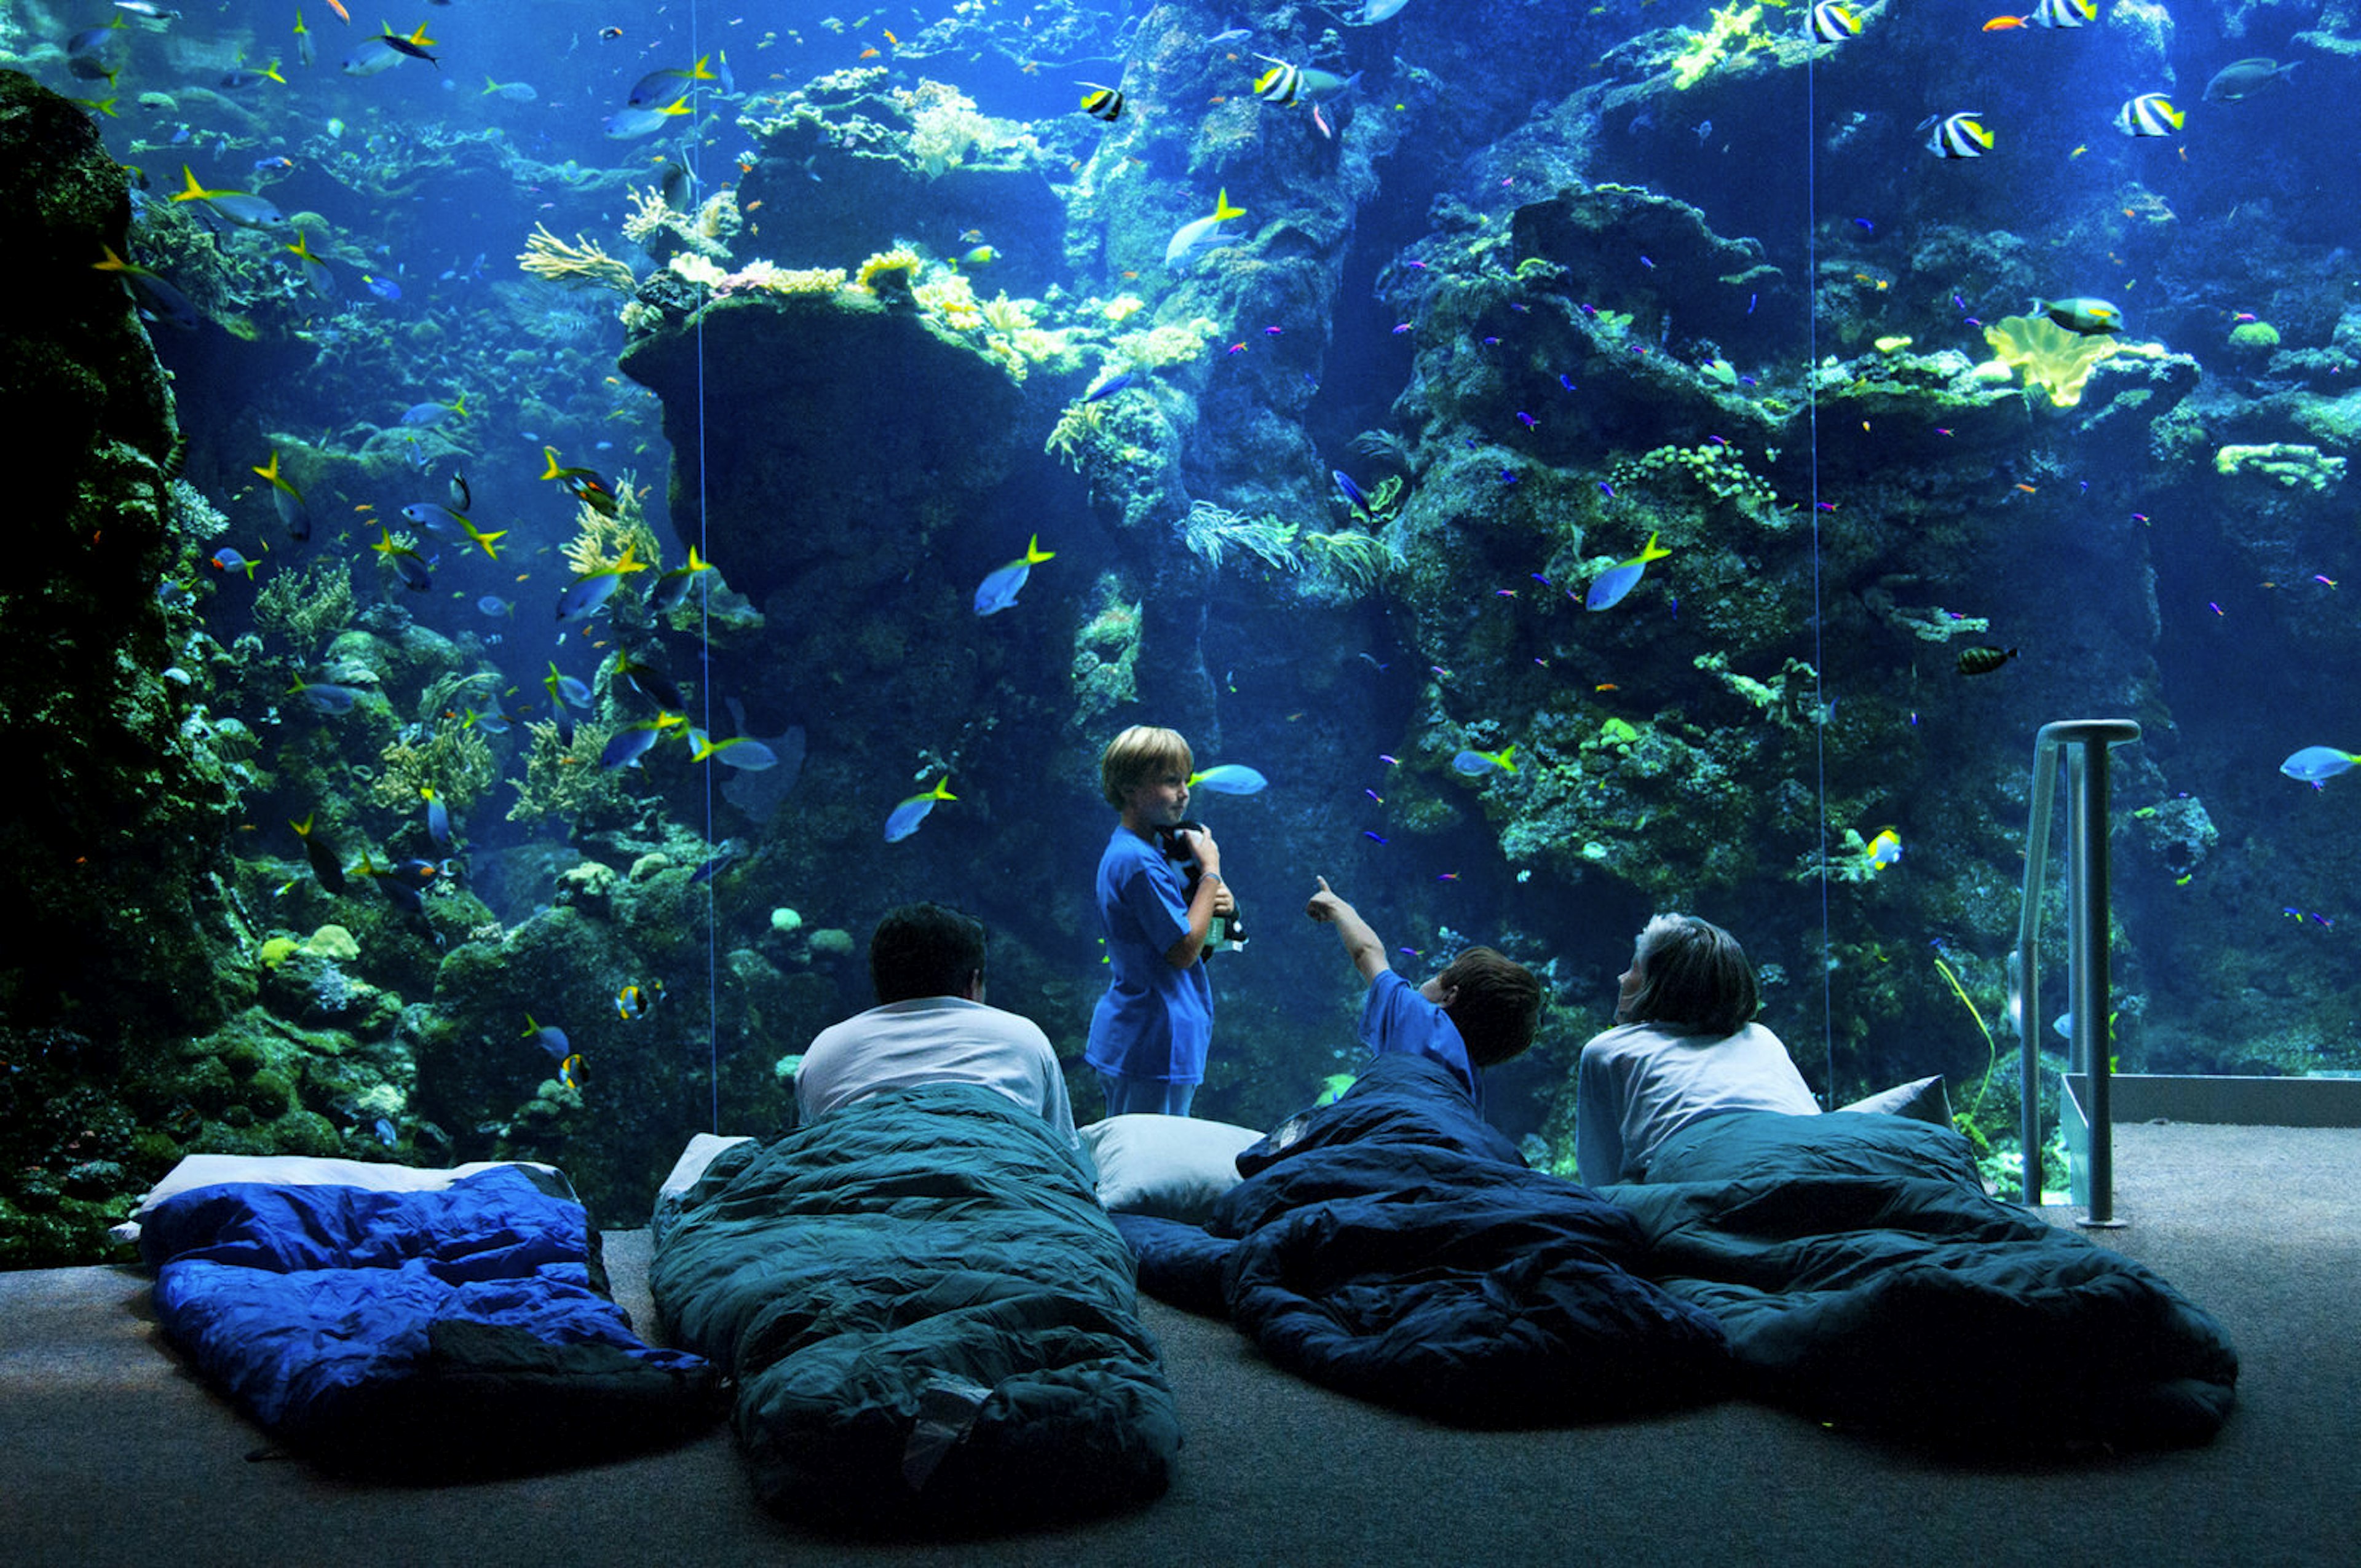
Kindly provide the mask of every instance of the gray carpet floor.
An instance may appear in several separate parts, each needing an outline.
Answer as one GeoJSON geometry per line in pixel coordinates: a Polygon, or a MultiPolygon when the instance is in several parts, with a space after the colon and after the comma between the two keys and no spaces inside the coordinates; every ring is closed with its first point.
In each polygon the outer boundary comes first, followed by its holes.
{"type": "MultiPolygon", "coordinates": [[[[943,1544],[840,1541],[767,1516],[752,1502],[725,1429],[666,1453],[534,1478],[426,1490],[345,1485],[283,1459],[253,1460],[260,1436],[191,1376],[157,1336],[138,1271],[103,1267],[0,1274],[0,1562],[10,1565],[149,1563],[1291,1563],[1813,1564],[1888,1563],[2355,1565],[2361,1558],[2361,1131],[2141,1125],[2117,1131],[2117,1213],[2132,1223],[2103,1239],[2157,1269],[2224,1322],[2243,1355],[2239,1409],[2214,1444],[2196,1451],[2092,1457],[2051,1466],[1973,1465],[1839,1437],[1772,1409],[1734,1403],[1653,1420],[1542,1432],[1472,1433],[1443,1429],[1323,1391],[1268,1367],[1234,1330],[1148,1302],[1188,1433],[1176,1486],[1150,1508],[1084,1527],[943,1544]]],[[[608,1237],[619,1298],[649,1324],[644,1232],[608,1237]]]]}

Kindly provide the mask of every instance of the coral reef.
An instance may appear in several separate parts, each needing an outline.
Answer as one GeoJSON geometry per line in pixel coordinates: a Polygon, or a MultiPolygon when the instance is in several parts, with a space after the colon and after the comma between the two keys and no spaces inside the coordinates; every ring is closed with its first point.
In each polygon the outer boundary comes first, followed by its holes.
{"type": "Polygon", "coordinates": [[[521,269],[533,277],[565,284],[593,286],[629,295],[635,286],[631,268],[577,233],[571,245],[558,237],[539,223],[517,258],[521,269]]]}
{"type": "Polygon", "coordinates": [[[2329,491],[2341,484],[2346,464],[2345,457],[2324,455],[2318,446],[2301,444],[2273,443],[2253,445],[2228,444],[2222,447],[2213,455],[2214,471],[2227,477],[2249,473],[2270,479],[2288,488],[2304,488],[2313,491],[2329,491]]]}

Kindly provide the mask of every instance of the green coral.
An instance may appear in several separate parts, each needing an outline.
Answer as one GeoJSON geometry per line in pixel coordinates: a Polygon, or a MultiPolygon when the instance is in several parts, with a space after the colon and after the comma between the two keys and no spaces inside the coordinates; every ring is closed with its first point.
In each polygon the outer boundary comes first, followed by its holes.
{"type": "Polygon", "coordinates": [[[1985,339],[1996,355],[1996,362],[2020,373],[2027,389],[2037,387],[2047,392],[2053,406],[2069,407],[2078,404],[2088,378],[2098,361],[2119,353],[2135,353],[2153,357],[2164,352],[2158,345],[2128,344],[2110,335],[2073,334],[2046,317],[2010,316],[1985,328],[1985,339]]]}
{"type": "Polygon", "coordinates": [[[1200,316],[1182,321],[1157,324],[1146,330],[1118,334],[1114,340],[1111,351],[1136,371],[1154,370],[1199,359],[1207,345],[1219,335],[1220,324],[1209,318],[1200,316]]]}
{"type": "Polygon", "coordinates": [[[1757,31],[1763,11],[1760,3],[1741,8],[1734,3],[1714,13],[1709,30],[1702,34],[1690,30],[1690,41],[1671,61],[1674,88],[1684,91],[1732,58],[1773,47],[1768,34],[1757,31]]]}
{"type": "Polygon", "coordinates": [[[349,625],[355,606],[348,562],[324,558],[307,568],[279,573],[257,594],[253,619],[260,630],[283,635],[300,658],[310,660],[324,640],[349,625]]]}
{"type": "Polygon", "coordinates": [[[552,817],[576,821],[613,817],[631,799],[623,775],[631,770],[604,768],[597,764],[612,730],[594,720],[577,723],[572,747],[561,740],[555,722],[527,721],[525,728],[531,739],[524,776],[508,818],[530,823],[552,817]]]}
{"type": "Polygon", "coordinates": [[[1384,539],[1373,534],[1346,530],[1330,533],[1305,533],[1301,539],[1301,556],[1308,568],[1327,576],[1356,597],[1373,591],[1386,573],[1404,564],[1400,554],[1384,539]]]}
{"type": "Polygon", "coordinates": [[[381,770],[370,786],[373,798],[381,806],[399,813],[417,808],[428,788],[453,812],[464,816],[500,781],[500,765],[479,729],[454,717],[439,720],[423,742],[398,739],[380,752],[381,770]]]}
{"type": "Polygon", "coordinates": [[[1071,666],[1078,720],[1085,723],[1137,698],[1136,669],[1144,621],[1142,605],[1123,598],[1117,577],[1111,574],[1102,576],[1095,587],[1099,608],[1076,631],[1071,666]]]}
{"type": "Polygon", "coordinates": [[[1232,549],[1242,549],[1257,556],[1268,565],[1282,571],[1300,571],[1301,563],[1294,546],[1298,529],[1270,514],[1251,518],[1202,499],[1194,501],[1181,524],[1181,539],[1186,547],[1217,569],[1232,549]]]}
{"type": "Polygon", "coordinates": [[[1612,466],[1608,479],[1620,490],[1636,486],[1676,482],[1711,496],[1715,500],[1730,502],[1765,521],[1773,520],[1779,499],[1770,483],[1747,469],[1742,450],[1730,444],[1708,442],[1691,447],[1670,444],[1654,449],[1636,458],[1627,458],[1612,466]]]}
{"type": "Polygon", "coordinates": [[[2268,323],[2257,320],[2241,323],[2234,327],[2228,335],[2228,344],[2234,349],[2243,354],[2257,356],[2266,355],[2279,347],[2281,340],[2279,331],[2268,323]]]}
{"type": "Polygon", "coordinates": [[[2308,487],[2314,491],[2327,491],[2342,482],[2346,461],[2344,457],[2324,455],[2317,445],[2277,443],[2255,445],[2225,444],[2214,455],[2215,472],[2227,477],[2251,472],[2273,479],[2286,488],[2308,487]]]}

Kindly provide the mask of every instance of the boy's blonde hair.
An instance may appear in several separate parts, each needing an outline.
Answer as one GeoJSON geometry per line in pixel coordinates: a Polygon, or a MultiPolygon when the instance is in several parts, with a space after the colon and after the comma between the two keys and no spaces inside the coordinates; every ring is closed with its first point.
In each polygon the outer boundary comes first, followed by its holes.
{"type": "Polygon", "coordinates": [[[1119,809],[1125,806],[1129,791],[1163,772],[1176,768],[1185,777],[1193,772],[1193,755],[1186,740],[1173,729],[1148,726],[1133,726],[1119,733],[1104,749],[1101,761],[1103,793],[1108,804],[1119,809]]]}

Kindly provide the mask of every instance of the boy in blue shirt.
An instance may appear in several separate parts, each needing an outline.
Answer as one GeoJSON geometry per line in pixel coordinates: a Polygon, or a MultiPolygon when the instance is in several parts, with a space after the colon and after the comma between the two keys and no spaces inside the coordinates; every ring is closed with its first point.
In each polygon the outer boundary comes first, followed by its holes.
{"type": "Polygon", "coordinates": [[[1135,725],[1111,740],[1102,756],[1103,795],[1121,816],[1098,866],[1095,900],[1112,971],[1109,989],[1094,1009],[1084,1061],[1101,1077],[1108,1115],[1137,1113],[1188,1114],[1195,1088],[1202,1080],[1213,1018],[1213,1001],[1202,959],[1213,916],[1234,915],[1235,905],[1222,878],[1219,847],[1203,828],[1182,828],[1194,759],[1184,738],[1168,729],[1135,725]],[[1192,889],[1165,849],[1166,838],[1199,872],[1192,889]]]}
{"type": "Polygon", "coordinates": [[[1375,1055],[1400,1053],[1424,1057],[1442,1065],[1466,1088],[1477,1114],[1483,1112],[1482,1069],[1512,1059],[1532,1045],[1540,1003],[1540,985],[1530,970],[1488,948],[1469,948],[1416,990],[1390,969],[1381,939],[1354,908],[1318,877],[1319,888],[1305,908],[1312,920],[1334,925],[1346,954],[1370,985],[1360,1023],[1360,1037],[1375,1055]]]}

